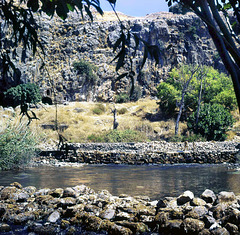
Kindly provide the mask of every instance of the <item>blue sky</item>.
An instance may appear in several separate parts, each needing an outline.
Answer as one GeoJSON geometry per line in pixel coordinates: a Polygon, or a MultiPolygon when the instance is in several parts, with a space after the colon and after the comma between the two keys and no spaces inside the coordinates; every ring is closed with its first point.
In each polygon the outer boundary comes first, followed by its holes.
{"type": "MultiPolygon", "coordinates": [[[[167,4],[165,0],[117,0],[116,6],[116,10],[121,12],[127,15],[134,16],[145,16],[146,14],[158,12],[163,11],[168,12],[168,8],[167,4]]],[[[107,0],[100,0],[101,5],[102,9],[106,11],[110,11],[111,9],[107,0]]]]}

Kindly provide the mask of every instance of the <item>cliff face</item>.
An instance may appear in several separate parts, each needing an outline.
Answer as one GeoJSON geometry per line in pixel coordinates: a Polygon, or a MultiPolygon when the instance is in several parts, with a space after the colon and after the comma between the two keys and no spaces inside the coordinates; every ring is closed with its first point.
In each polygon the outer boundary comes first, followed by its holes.
{"type": "MultiPolygon", "coordinates": [[[[129,90],[129,82],[126,78],[119,82],[114,82],[118,75],[115,73],[115,62],[111,62],[116,55],[113,51],[113,46],[119,36],[120,27],[117,21],[112,15],[112,13],[106,13],[105,18],[97,17],[93,23],[86,21],[82,21],[80,15],[73,14],[65,21],[55,18],[50,19],[46,17],[41,17],[39,33],[45,48],[46,55],[44,59],[45,67],[41,69],[42,61],[39,56],[25,58],[25,63],[19,62],[19,66],[23,74],[21,78],[25,81],[37,82],[40,86],[45,96],[52,96],[53,86],[60,100],[85,100],[112,101],[117,94],[125,92],[129,90]],[[90,62],[97,67],[95,82],[90,82],[85,79],[74,71],[72,62],[81,60],[82,59],[90,62]]],[[[193,14],[181,15],[174,15],[171,13],[150,14],[143,18],[139,18],[127,17],[120,14],[123,19],[123,23],[132,29],[132,31],[151,44],[158,45],[161,50],[160,60],[162,65],[155,66],[155,62],[148,58],[140,77],[136,75],[136,84],[142,92],[142,96],[156,95],[156,87],[162,79],[166,79],[166,75],[170,68],[182,62],[191,63],[197,62],[221,67],[221,63],[216,60],[217,53],[205,26],[201,23],[200,19],[193,14]]],[[[137,56],[134,60],[134,65],[137,69],[142,59],[143,52],[139,49],[137,56]]]]}

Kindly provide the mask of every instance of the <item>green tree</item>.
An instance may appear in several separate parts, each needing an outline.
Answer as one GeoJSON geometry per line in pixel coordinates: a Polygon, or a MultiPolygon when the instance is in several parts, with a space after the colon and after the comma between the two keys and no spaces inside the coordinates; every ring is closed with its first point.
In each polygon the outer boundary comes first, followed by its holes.
{"type": "Polygon", "coordinates": [[[82,83],[86,83],[95,84],[97,80],[97,75],[95,73],[97,69],[96,66],[92,65],[90,62],[82,60],[78,61],[75,61],[73,64],[74,69],[77,73],[79,75],[83,78],[82,83]]]}
{"type": "Polygon", "coordinates": [[[159,106],[161,110],[169,115],[175,113],[176,105],[177,101],[179,97],[180,93],[173,85],[166,82],[161,82],[157,88],[158,92],[157,95],[160,100],[158,103],[159,106]]]}
{"type": "Polygon", "coordinates": [[[22,104],[26,103],[31,104],[29,103],[36,104],[41,101],[41,97],[39,88],[36,84],[30,83],[26,83],[28,84],[22,84],[15,87],[13,87],[7,90],[4,94],[4,105],[9,106],[15,107],[22,104]]]}
{"type": "Polygon", "coordinates": [[[191,78],[190,84],[188,86],[185,92],[184,99],[184,110],[187,111],[196,110],[198,102],[201,97],[201,103],[218,103],[223,105],[226,109],[232,110],[237,107],[237,102],[232,83],[231,78],[225,74],[220,72],[212,67],[207,66],[199,67],[195,73],[194,73],[192,79],[191,76],[191,65],[184,65],[178,68],[174,68],[169,72],[168,77],[165,82],[159,83],[161,84],[157,87],[158,93],[158,97],[160,100],[159,105],[162,110],[167,113],[173,113],[173,111],[177,109],[177,105],[181,100],[181,94],[187,81],[191,78]],[[199,97],[200,89],[202,94],[200,98],[199,97]],[[169,102],[168,99],[173,99],[169,102]]]}
{"type": "Polygon", "coordinates": [[[166,0],[166,1],[170,7],[174,3],[182,4],[185,7],[189,8],[195,13],[204,21],[208,28],[209,34],[210,34],[227,71],[228,71],[231,76],[233,83],[235,93],[237,98],[238,106],[240,109],[240,48],[239,50],[240,41],[234,30],[235,25],[240,23],[240,9],[238,0],[215,0],[203,0],[199,1],[189,0],[166,0]],[[231,11],[232,9],[235,16],[235,21],[231,23],[229,22],[231,11]],[[220,12],[224,13],[221,16],[220,12]]]}
{"type": "Polygon", "coordinates": [[[233,124],[233,118],[229,111],[225,109],[223,105],[217,104],[205,104],[201,109],[199,116],[198,124],[196,126],[196,113],[194,112],[188,119],[187,126],[188,124],[188,129],[196,134],[200,134],[208,140],[212,140],[221,141],[225,140],[227,136],[226,133],[228,130],[233,124]]]}

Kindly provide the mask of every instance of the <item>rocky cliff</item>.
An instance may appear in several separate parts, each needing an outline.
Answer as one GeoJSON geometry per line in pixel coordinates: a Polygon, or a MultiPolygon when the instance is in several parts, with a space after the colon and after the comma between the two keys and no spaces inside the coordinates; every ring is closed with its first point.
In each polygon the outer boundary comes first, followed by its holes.
{"type": "MultiPolygon", "coordinates": [[[[119,82],[115,82],[118,75],[115,71],[115,62],[111,62],[116,55],[113,51],[113,46],[119,36],[120,30],[120,26],[113,13],[107,12],[104,17],[96,16],[94,22],[83,21],[81,16],[73,13],[67,20],[63,21],[58,18],[41,17],[39,22],[40,26],[39,33],[45,48],[46,57],[43,58],[45,65],[42,69],[42,60],[38,54],[33,58],[29,57],[23,58],[25,63],[19,60],[19,66],[23,73],[22,78],[25,82],[30,81],[37,82],[40,86],[44,95],[53,97],[53,90],[60,100],[67,100],[72,101],[77,100],[108,101],[112,101],[117,94],[123,93],[129,91],[129,82],[126,78],[119,82]],[[97,67],[96,72],[95,80],[91,82],[76,72],[73,68],[73,62],[83,60],[88,61],[97,67]]],[[[156,87],[161,80],[165,79],[167,73],[171,67],[176,65],[181,62],[192,63],[196,62],[221,67],[214,45],[205,27],[199,18],[191,13],[184,15],[176,15],[162,12],[153,14],[140,18],[128,17],[122,14],[119,15],[124,24],[131,28],[131,30],[150,44],[154,45],[158,45],[161,51],[160,60],[160,65],[156,66],[154,61],[148,58],[141,74],[135,77],[136,86],[139,90],[142,96],[156,96],[156,87]]],[[[143,51],[140,48],[134,61],[136,71],[142,60],[143,51]]]]}

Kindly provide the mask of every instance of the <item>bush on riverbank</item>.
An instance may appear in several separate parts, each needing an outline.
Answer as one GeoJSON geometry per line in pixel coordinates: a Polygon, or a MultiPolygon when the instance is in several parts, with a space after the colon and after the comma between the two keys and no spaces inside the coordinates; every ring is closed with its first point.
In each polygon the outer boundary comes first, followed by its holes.
{"type": "Polygon", "coordinates": [[[200,113],[199,114],[198,122],[196,125],[196,113],[194,112],[188,119],[188,129],[196,134],[200,134],[203,136],[208,140],[222,141],[226,139],[227,138],[227,134],[226,133],[231,126],[232,128],[233,122],[233,118],[231,114],[225,108],[225,107],[219,104],[205,104],[201,109],[200,113]]]}
{"type": "Polygon", "coordinates": [[[17,124],[14,124],[10,121],[7,126],[0,130],[0,170],[6,170],[14,168],[27,163],[36,155],[37,151],[36,144],[37,146],[38,138],[23,121],[17,124]]]}

